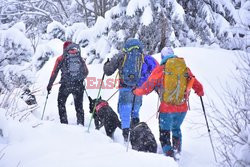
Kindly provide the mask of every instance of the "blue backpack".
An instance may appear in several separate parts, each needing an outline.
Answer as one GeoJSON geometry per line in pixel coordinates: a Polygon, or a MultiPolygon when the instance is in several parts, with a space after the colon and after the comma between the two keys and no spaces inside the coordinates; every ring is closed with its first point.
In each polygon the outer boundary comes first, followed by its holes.
{"type": "Polygon", "coordinates": [[[120,79],[123,81],[121,82],[127,86],[133,87],[138,86],[139,81],[141,76],[141,72],[142,66],[144,62],[143,47],[142,43],[137,39],[128,39],[125,44],[123,51],[125,54],[122,66],[122,68],[120,71],[120,79]]]}

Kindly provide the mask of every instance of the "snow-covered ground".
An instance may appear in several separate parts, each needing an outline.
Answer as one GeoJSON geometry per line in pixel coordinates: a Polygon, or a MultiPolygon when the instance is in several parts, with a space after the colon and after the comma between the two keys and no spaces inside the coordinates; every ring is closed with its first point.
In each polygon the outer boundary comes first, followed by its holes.
{"type": "MultiPolygon", "coordinates": [[[[154,92],[147,96],[144,96],[143,104],[140,113],[141,121],[146,121],[154,134],[158,144],[158,154],[138,152],[130,149],[126,153],[126,147],[123,142],[121,129],[117,129],[113,141],[105,135],[104,128],[99,131],[95,130],[93,122],[88,133],[87,130],[91,116],[88,108],[88,101],[86,93],[84,97],[85,125],[84,127],[76,125],[76,119],[72,95],[67,99],[67,112],[69,121],[69,125],[63,125],[59,123],[57,104],[57,97],[59,85],[55,84],[49,97],[43,122],[40,120],[46,96],[46,88],[56,57],[49,60],[37,75],[37,81],[33,88],[42,90],[36,94],[39,107],[33,116],[28,117],[27,121],[20,123],[16,120],[9,119],[5,120],[4,112],[0,112],[0,126],[3,130],[4,137],[0,139],[0,167],[12,167],[16,166],[31,167],[37,166],[46,167],[53,167],[57,166],[64,167],[92,166],[90,167],[105,166],[114,166],[126,167],[131,166],[150,167],[154,166],[161,167],[169,166],[170,167],[178,166],[185,167],[210,167],[215,166],[214,158],[207,131],[199,97],[193,91],[190,97],[190,103],[191,109],[188,113],[182,126],[183,138],[183,150],[181,160],[177,163],[171,158],[166,157],[162,154],[159,139],[158,119],[156,119],[157,103],[157,96],[154,92]]],[[[203,84],[205,92],[204,101],[206,103],[211,100],[218,101],[218,96],[223,90],[221,87],[227,80],[229,85],[233,87],[237,85],[231,75],[234,70],[237,59],[237,53],[233,51],[229,51],[215,48],[176,48],[175,51],[177,55],[185,58],[187,64],[198,80],[203,84]]],[[[101,64],[97,64],[88,66],[90,72],[89,77],[101,78],[103,73],[101,64]]],[[[100,92],[103,99],[108,99],[117,89],[105,89],[100,92]]],[[[118,93],[109,102],[112,108],[116,111],[117,107],[118,93]]],[[[88,89],[88,94],[94,99],[97,95],[98,89],[88,89]]],[[[160,55],[154,55],[159,61],[160,55]]],[[[114,75],[105,79],[116,77],[114,75]]],[[[58,75],[56,84],[60,78],[58,75]]],[[[209,113],[209,108],[206,112],[209,113]]]]}

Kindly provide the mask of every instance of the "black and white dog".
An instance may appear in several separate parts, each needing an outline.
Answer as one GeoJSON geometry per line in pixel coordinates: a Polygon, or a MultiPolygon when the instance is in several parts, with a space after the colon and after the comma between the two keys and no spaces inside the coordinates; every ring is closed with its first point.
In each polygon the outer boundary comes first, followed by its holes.
{"type": "Polygon", "coordinates": [[[132,146],[132,149],[139,151],[148,152],[156,153],[157,151],[157,144],[154,136],[147,124],[145,122],[141,122],[131,127],[130,137],[130,141],[132,146]]]}
{"type": "Polygon", "coordinates": [[[103,126],[104,126],[107,136],[111,137],[112,139],[115,130],[116,130],[117,127],[121,128],[121,123],[117,115],[109,105],[107,101],[101,99],[101,97],[98,99],[93,99],[89,96],[88,96],[90,104],[89,102],[89,105],[90,113],[93,113],[94,107],[95,107],[95,111],[93,116],[95,124],[96,129],[98,129],[98,130],[103,126]],[[96,107],[94,106],[96,105],[96,107]]]}

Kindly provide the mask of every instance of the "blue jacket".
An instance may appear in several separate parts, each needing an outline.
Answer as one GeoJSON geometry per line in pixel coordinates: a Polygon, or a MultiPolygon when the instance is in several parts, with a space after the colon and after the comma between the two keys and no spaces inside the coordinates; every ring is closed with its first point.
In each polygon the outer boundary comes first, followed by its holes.
{"type": "Polygon", "coordinates": [[[159,65],[157,61],[151,56],[148,55],[144,57],[144,64],[142,66],[141,75],[141,79],[139,81],[138,86],[140,87],[148,78],[155,67],[159,65]]]}

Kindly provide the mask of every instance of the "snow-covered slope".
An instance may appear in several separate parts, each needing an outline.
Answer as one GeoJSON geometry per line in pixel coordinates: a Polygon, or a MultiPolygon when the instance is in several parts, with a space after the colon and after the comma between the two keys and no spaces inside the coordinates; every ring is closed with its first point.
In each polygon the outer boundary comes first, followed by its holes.
{"type": "MultiPolygon", "coordinates": [[[[39,71],[35,88],[40,88],[41,90],[37,95],[37,99],[40,107],[34,114],[36,118],[30,117],[30,119],[23,123],[10,119],[5,121],[4,112],[0,112],[0,126],[3,130],[4,138],[0,138],[0,166],[7,167],[18,166],[31,167],[35,166],[48,167],[53,167],[58,166],[62,167],[103,166],[118,166],[123,167],[133,166],[150,167],[155,166],[159,167],[163,166],[206,167],[215,166],[211,147],[199,98],[192,92],[190,99],[191,110],[189,110],[182,127],[183,137],[183,153],[180,161],[177,163],[170,158],[164,156],[161,152],[158,130],[158,119],[156,119],[157,103],[157,97],[154,92],[147,96],[145,96],[141,110],[141,121],[147,122],[156,137],[158,145],[158,154],[136,152],[130,149],[126,153],[126,147],[123,142],[121,130],[116,130],[113,141],[106,136],[103,128],[99,131],[95,130],[92,122],[89,134],[87,128],[91,116],[88,111],[88,100],[85,93],[84,99],[85,123],[84,127],[76,125],[75,113],[72,96],[70,96],[67,102],[67,112],[70,125],[61,125],[59,121],[57,105],[57,96],[59,85],[55,84],[49,97],[43,122],[39,120],[41,116],[46,96],[46,88],[56,57],[47,62],[43,68],[39,71]]],[[[205,91],[204,101],[207,102],[212,99],[217,99],[217,94],[222,91],[221,86],[227,79],[231,86],[237,86],[231,76],[237,57],[236,52],[217,49],[191,48],[176,48],[175,51],[178,55],[185,58],[188,65],[196,77],[203,84],[205,91]]],[[[90,73],[88,77],[101,78],[103,73],[101,64],[97,64],[88,66],[90,73]]],[[[105,89],[101,91],[102,99],[108,99],[117,89],[105,89]]],[[[113,109],[117,111],[117,102],[118,94],[116,94],[109,102],[113,109]]],[[[87,89],[89,95],[94,99],[97,95],[98,89],[87,89]]],[[[159,61],[160,55],[154,55],[159,61]]],[[[115,73],[114,75],[105,79],[115,77],[115,73]]],[[[56,84],[60,77],[58,76],[56,84]]],[[[97,84],[97,82],[92,83],[97,84]]]]}

